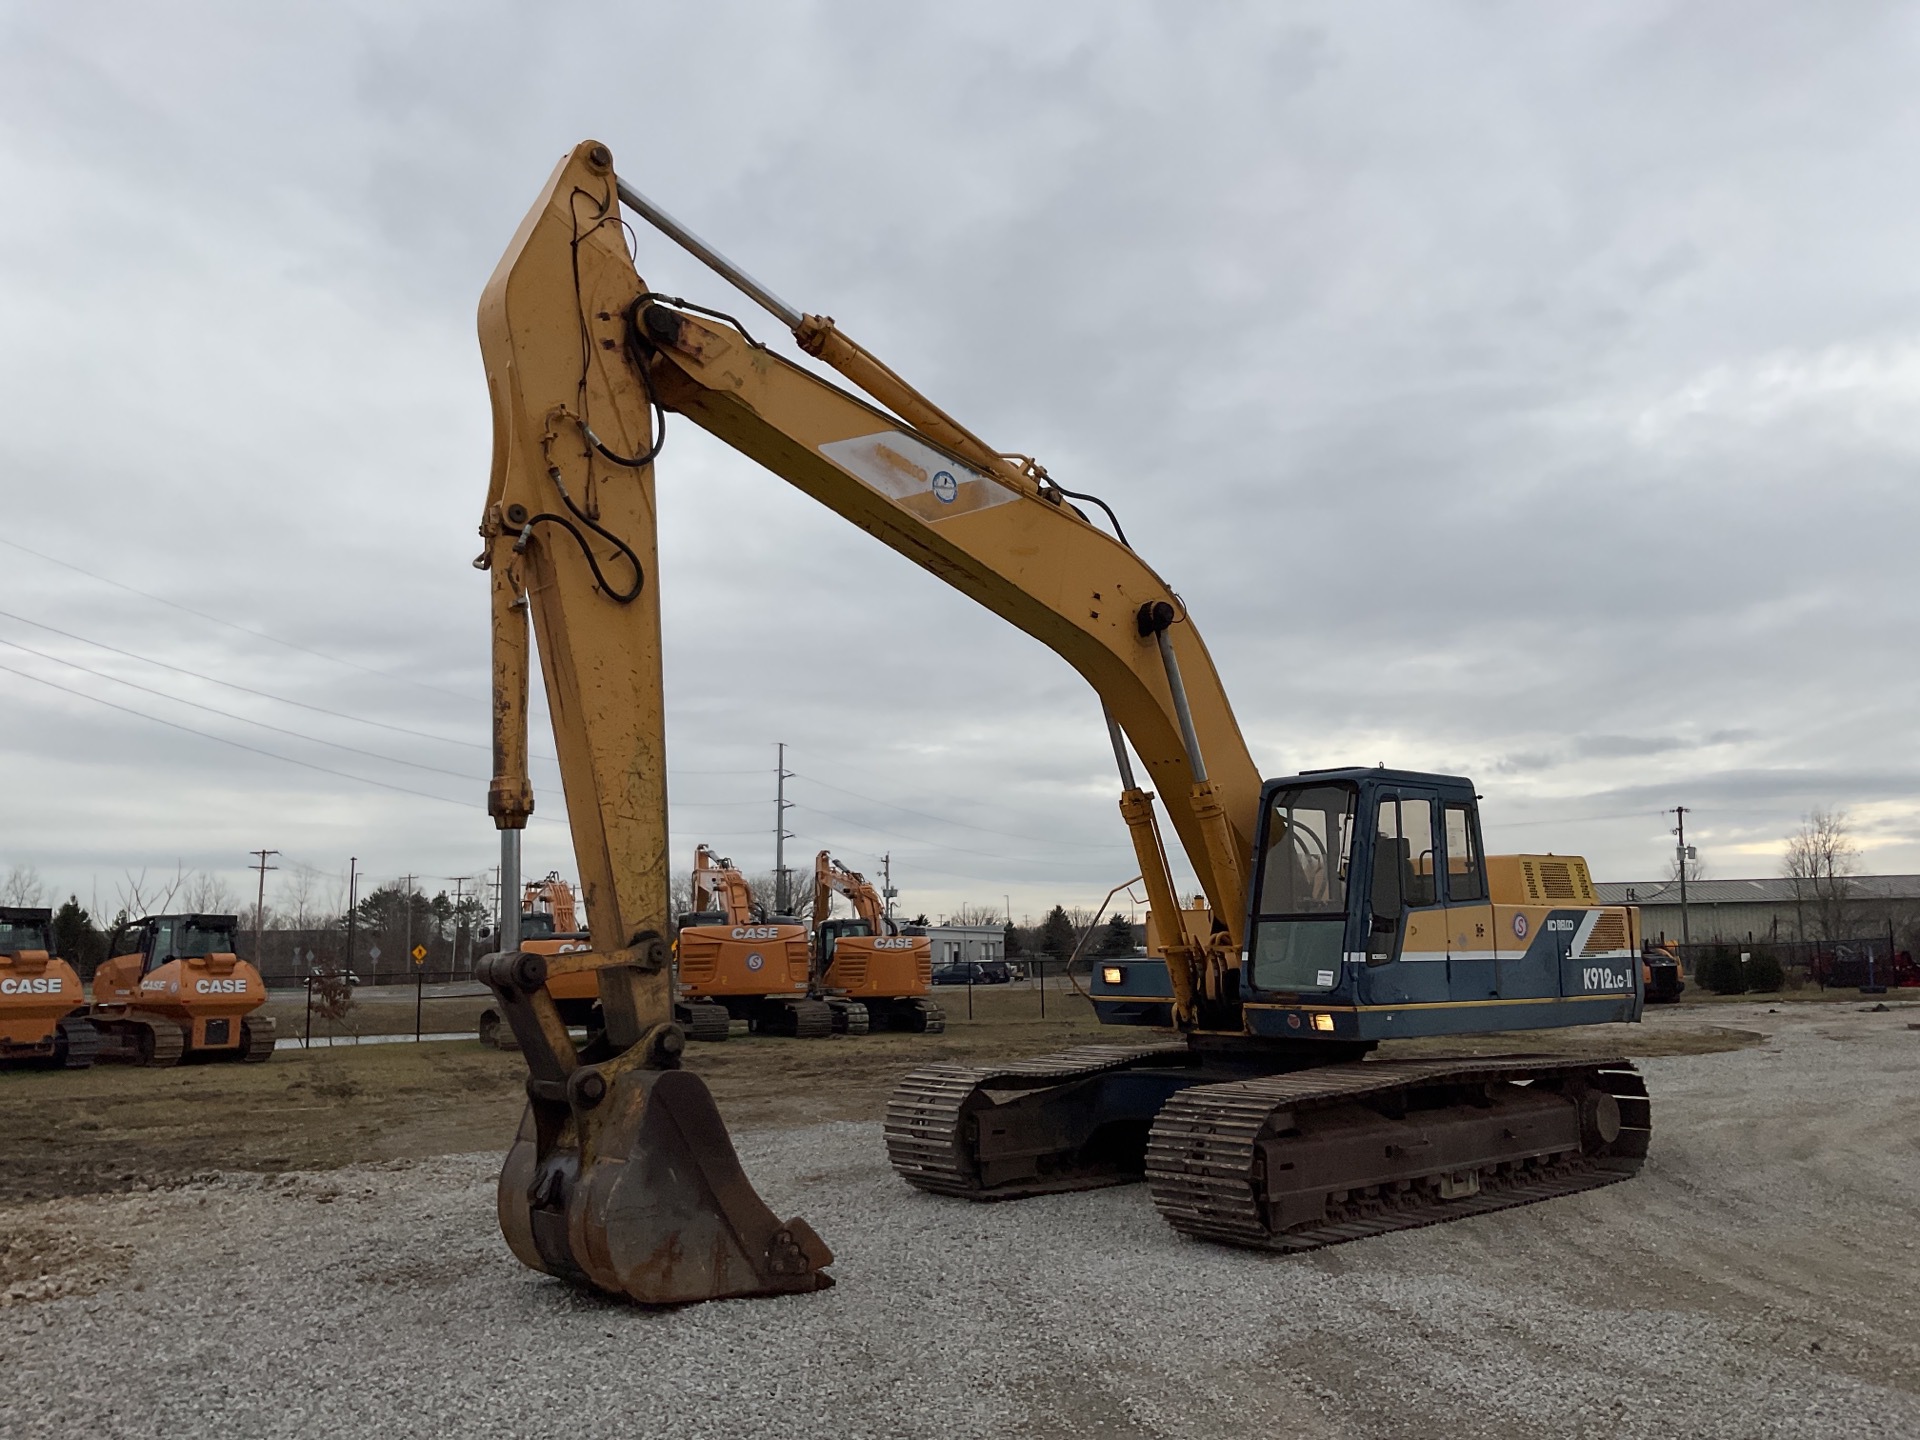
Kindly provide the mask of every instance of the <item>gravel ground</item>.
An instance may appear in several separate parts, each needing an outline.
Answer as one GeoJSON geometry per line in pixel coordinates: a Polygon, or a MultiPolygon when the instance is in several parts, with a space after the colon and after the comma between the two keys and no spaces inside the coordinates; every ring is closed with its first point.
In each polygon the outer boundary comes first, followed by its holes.
{"type": "Polygon", "coordinates": [[[841,1124],[739,1136],[748,1169],[777,1210],[805,1214],[838,1250],[838,1288],[813,1296],[646,1313],[582,1297],[515,1264],[496,1235],[490,1154],[278,1176],[222,1176],[164,1191],[9,1208],[0,1256],[0,1350],[8,1359],[0,1431],[10,1437],[179,1435],[1066,1436],[1920,1436],[1920,1037],[1906,1029],[1916,1010],[1744,1006],[1714,1017],[1768,1034],[1750,1050],[1645,1061],[1656,1108],[1655,1149],[1641,1178],[1588,1195],[1283,1260],[1181,1241],[1159,1223],[1140,1187],[981,1208],[907,1192],[887,1171],[877,1126],[841,1124]]]}

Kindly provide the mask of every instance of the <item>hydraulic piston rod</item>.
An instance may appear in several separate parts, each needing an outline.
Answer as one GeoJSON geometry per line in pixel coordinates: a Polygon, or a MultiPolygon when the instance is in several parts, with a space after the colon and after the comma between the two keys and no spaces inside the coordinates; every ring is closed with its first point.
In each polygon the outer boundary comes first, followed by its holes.
{"type": "Polygon", "coordinates": [[[799,328],[804,318],[801,312],[780,298],[623,179],[616,178],[616,191],[621,201],[771,314],[790,330],[799,328]]]}

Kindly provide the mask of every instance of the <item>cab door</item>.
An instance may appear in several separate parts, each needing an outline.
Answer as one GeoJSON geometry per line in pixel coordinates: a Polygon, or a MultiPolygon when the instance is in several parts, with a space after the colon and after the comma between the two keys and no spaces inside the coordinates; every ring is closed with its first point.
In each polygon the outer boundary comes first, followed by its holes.
{"type": "Polygon", "coordinates": [[[1450,982],[1454,1000],[1471,1001],[1498,998],[1505,995],[1477,824],[1477,809],[1470,801],[1446,800],[1441,807],[1441,858],[1438,866],[1444,881],[1446,908],[1441,912],[1446,928],[1450,982]]]}
{"type": "Polygon", "coordinates": [[[1397,936],[1372,936],[1367,957],[1367,1002],[1374,1005],[1442,1001],[1448,998],[1447,925],[1436,886],[1434,801],[1430,795],[1395,790],[1376,795],[1374,866],[1397,868],[1402,911],[1397,936]]]}

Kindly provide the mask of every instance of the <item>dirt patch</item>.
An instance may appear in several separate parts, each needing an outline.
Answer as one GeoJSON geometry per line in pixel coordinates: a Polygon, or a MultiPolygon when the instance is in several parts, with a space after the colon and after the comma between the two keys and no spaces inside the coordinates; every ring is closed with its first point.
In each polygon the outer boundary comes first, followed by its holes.
{"type": "Polygon", "coordinates": [[[126,1269],[132,1245],[100,1239],[75,1226],[28,1221],[6,1226],[0,1236],[0,1309],[72,1294],[85,1294],[114,1278],[126,1269]]]}
{"type": "MultiPolygon", "coordinates": [[[[354,1046],[278,1053],[264,1065],[214,1064],[155,1070],[103,1065],[84,1071],[0,1071],[0,1194],[0,1204],[166,1186],[215,1171],[323,1170],[360,1162],[497,1150],[504,1153],[524,1108],[525,1065],[519,1056],[467,1042],[354,1046]]],[[[899,1077],[922,1063],[1043,1053],[1104,1033],[1089,1017],[1047,1019],[960,1019],[942,1036],[895,1034],[803,1040],[743,1038],[692,1048],[688,1064],[708,1081],[733,1129],[776,1128],[833,1120],[878,1120],[899,1077]]]]}
{"type": "MultiPolygon", "coordinates": [[[[0,1071],[0,1151],[11,1158],[0,1170],[0,1203],[149,1188],[219,1171],[272,1173],[507,1148],[524,1106],[525,1067],[519,1056],[464,1041],[283,1051],[264,1065],[215,1064],[154,1070],[107,1065],[75,1072],[0,1071]]],[[[1043,1021],[1031,989],[976,990],[970,1021],[965,991],[941,993],[951,1024],[942,1035],[886,1034],[806,1040],[743,1038],[690,1048],[687,1064],[707,1081],[734,1131],[845,1121],[878,1122],[900,1077],[925,1062],[1015,1058],[1116,1037],[1081,1005],[1053,995],[1043,1021]]],[[[1701,1054],[1755,1044],[1761,1032],[1664,1016],[1657,1024],[1391,1043],[1382,1054],[1484,1054],[1519,1051],[1596,1057],[1701,1054]]]]}

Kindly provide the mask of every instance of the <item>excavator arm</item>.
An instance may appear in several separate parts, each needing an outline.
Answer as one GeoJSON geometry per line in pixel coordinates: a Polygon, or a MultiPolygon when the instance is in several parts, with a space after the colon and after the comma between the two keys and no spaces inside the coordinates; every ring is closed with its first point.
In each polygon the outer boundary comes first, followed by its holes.
{"type": "MultiPolygon", "coordinates": [[[[1241,949],[1260,780],[1205,645],[1171,588],[1119,537],[1096,528],[1034,461],[998,454],[821,317],[800,314],[723,260],[615,176],[607,148],[587,142],[561,163],[489,289],[538,293],[538,323],[514,335],[512,382],[495,381],[497,431],[505,436],[486,519],[491,547],[532,550],[528,527],[547,526],[540,548],[551,552],[572,531],[574,571],[591,570],[599,597],[654,605],[639,574],[652,560],[651,457],[667,411],[685,416],[1055,650],[1087,679],[1104,702],[1123,783],[1122,805],[1155,911],[1180,912],[1148,789],[1135,782],[1121,732],[1141,759],[1213,912],[1206,932],[1176,936],[1168,951],[1180,1021],[1194,1021],[1197,993],[1219,992],[1241,949]],[[835,368],[880,403],[870,403],[774,352],[714,312],[650,292],[630,261],[621,224],[622,200],[707,260],[787,324],[800,348],[835,368]],[[604,506],[625,505],[634,513],[594,531],[604,506]]],[[[641,807],[583,742],[582,762],[562,772],[570,807],[584,805],[588,841],[607,855],[635,845],[629,876],[645,873],[647,840],[621,838],[641,807]]],[[[511,826],[525,797],[520,773],[500,772],[495,779],[496,816],[511,826]]],[[[611,871],[585,883],[590,913],[596,891],[612,899],[611,871]]],[[[535,611],[544,657],[556,626],[535,611]]],[[[571,633],[570,615],[558,607],[559,628],[571,633]]],[[[549,688],[569,683],[564,663],[549,688]]],[[[496,713],[513,713],[511,688],[496,713]]]]}
{"type": "Polygon", "coordinates": [[[832,897],[837,894],[847,899],[858,918],[868,923],[873,935],[886,934],[884,902],[872,885],[858,872],[851,871],[832,858],[830,851],[822,850],[816,855],[813,922],[817,926],[829,917],[832,897]]]}
{"type": "Polygon", "coordinates": [[[751,889],[744,876],[731,860],[717,855],[708,845],[697,845],[692,882],[692,902],[695,911],[718,909],[725,914],[729,925],[743,926],[753,923],[755,917],[751,889]]]}
{"type": "Polygon", "coordinates": [[[488,806],[503,834],[503,882],[517,891],[517,838],[534,805],[526,767],[529,624],[538,645],[594,951],[551,958],[520,952],[510,924],[484,970],[530,1063],[529,1112],[500,1180],[501,1223],[514,1250],[531,1267],[655,1303],[819,1287],[831,1255],[801,1220],[779,1225],[743,1178],[705,1086],[681,1070],[668,955],[667,820],[653,465],[669,413],[685,416],[1056,651],[1102,698],[1122,779],[1122,805],[1155,911],[1181,914],[1149,791],[1135,780],[1123,735],[1141,759],[1211,905],[1211,924],[1167,943],[1177,1023],[1191,1026],[1205,997],[1222,995],[1241,946],[1260,781],[1204,643],[1171,588],[1119,537],[1093,525],[1037,463],[997,453],[840,332],[831,320],[794,311],[708,249],[617,177],[607,148],[588,141],[560,163],[486,286],[479,330],[493,406],[495,447],[478,564],[492,573],[495,769],[488,806]],[[866,392],[866,400],[773,352],[725,315],[649,291],[627,251],[622,202],[702,257],[777,316],[802,348],[866,392]],[[585,1051],[574,1048],[552,983],[592,972],[600,1026],[585,1051]]]}

